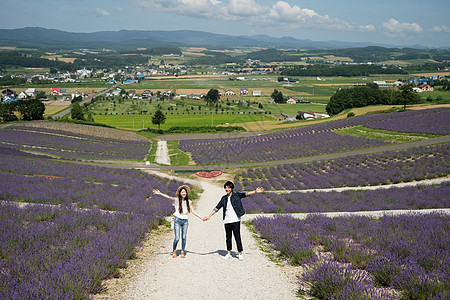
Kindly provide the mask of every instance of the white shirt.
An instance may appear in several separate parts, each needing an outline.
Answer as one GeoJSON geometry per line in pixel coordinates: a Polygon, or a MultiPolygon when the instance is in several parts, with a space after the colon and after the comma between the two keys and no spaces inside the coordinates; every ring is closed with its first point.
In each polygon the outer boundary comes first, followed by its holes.
{"type": "MultiPolygon", "coordinates": [[[[188,212],[187,204],[185,200],[182,201],[182,213],[179,212],[179,202],[178,198],[174,201],[173,202],[173,206],[175,207],[175,211],[173,215],[181,219],[188,219],[188,215],[189,211],[188,212]]],[[[190,201],[189,199],[189,205],[193,204],[192,203],[191,199],[190,201]]]]}
{"type": "Polygon", "coordinates": [[[241,221],[239,217],[237,215],[231,203],[231,196],[228,196],[226,209],[225,216],[223,223],[226,224],[233,223],[241,221]]]}

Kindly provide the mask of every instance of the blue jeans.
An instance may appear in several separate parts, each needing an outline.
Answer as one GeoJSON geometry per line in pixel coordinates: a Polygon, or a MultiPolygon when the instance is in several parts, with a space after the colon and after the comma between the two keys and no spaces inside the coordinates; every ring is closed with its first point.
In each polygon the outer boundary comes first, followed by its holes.
{"type": "Polygon", "coordinates": [[[176,250],[177,245],[180,238],[180,230],[181,228],[182,248],[183,253],[185,250],[188,225],[188,219],[181,219],[177,217],[175,217],[174,224],[174,229],[175,237],[173,243],[173,250],[176,250]]]}

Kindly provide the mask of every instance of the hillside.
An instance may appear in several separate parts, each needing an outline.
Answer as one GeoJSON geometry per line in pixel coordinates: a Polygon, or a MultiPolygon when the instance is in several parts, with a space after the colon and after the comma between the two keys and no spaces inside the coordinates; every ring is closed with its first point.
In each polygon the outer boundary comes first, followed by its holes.
{"type": "Polygon", "coordinates": [[[301,40],[289,37],[276,38],[264,35],[250,36],[234,36],[222,34],[217,34],[199,31],[185,30],[168,31],[160,30],[134,30],[104,31],[89,33],[76,33],[38,27],[28,27],[16,29],[0,29],[0,46],[33,47],[42,49],[59,48],[72,48],[78,45],[78,47],[124,49],[133,49],[140,47],[184,46],[232,47],[255,46],[285,48],[320,49],[347,48],[353,47],[376,46],[392,47],[390,45],[370,43],[358,43],[335,41],[321,41],[301,40]]]}

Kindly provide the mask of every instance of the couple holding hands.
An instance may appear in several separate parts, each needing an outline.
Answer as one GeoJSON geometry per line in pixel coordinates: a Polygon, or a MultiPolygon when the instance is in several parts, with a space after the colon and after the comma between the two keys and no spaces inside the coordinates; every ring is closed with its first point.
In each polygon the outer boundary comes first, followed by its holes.
{"type": "Polygon", "coordinates": [[[204,221],[208,220],[219,210],[223,207],[223,222],[225,227],[226,237],[227,254],[222,258],[227,259],[231,258],[232,242],[232,236],[234,235],[238,251],[238,259],[243,261],[243,248],[240,233],[240,228],[241,218],[245,213],[241,199],[245,197],[256,193],[260,193],[265,190],[260,186],[256,190],[244,193],[240,192],[233,192],[234,186],[233,182],[229,181],[224,184],[224,188],[226,193],[221,199],[217,205],[207,217],[202,217],[194,210],[191,199],[189,201],[190,188],[185,185],[180,186],[176,192],[176,197],[172,197],[163,193],[156,189],[153,190],[153,193],[174,201],[175,211],[174,229],[175,237],[173,243],[173,257],[177,258],[176,249],[180,236],[180,230],[181,232],[182,246],[181,257],[185,259],[185,251],[188,222],[188,214],[191,212],[196,216],[204,221]]]}

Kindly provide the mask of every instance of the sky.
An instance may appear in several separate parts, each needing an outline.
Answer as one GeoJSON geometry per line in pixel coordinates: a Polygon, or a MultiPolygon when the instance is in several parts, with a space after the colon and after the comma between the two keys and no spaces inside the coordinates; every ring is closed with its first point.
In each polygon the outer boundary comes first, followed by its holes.
{"type": "Polygon", "coordinates": [[[258,35],[262,34],[277,37],[289,36],[299,39],[307,39],[315,41],[324,41],[335,40],[340,41],[381,43],[396,46],[404,46],[421,45],[429,47],[439,47],[450,48],[450,0],[379,0],[373,1],[359,0],[228,0],[9,0],[0,0],[3,13],[0,22],[0,29],[10,29],[28,27],[41,27],[72,32],[86,32],[129,30],[194,30],[238,36],[258,35]]]}

